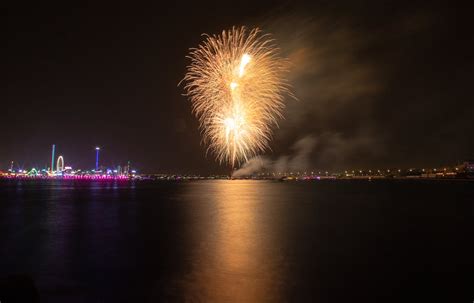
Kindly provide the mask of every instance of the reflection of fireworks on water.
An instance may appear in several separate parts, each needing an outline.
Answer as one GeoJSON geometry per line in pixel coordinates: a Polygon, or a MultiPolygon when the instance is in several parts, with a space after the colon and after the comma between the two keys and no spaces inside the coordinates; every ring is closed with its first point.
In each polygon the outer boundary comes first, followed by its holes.
{"type": "Polygon", "coordinates": [[[208,145],[208,151],[212,151],[220,162],[227,162],[234,166],[265,150],[272,135],[272,126],[277,126],[277,119],[282,117],[284,93],[288,93],[288,85],[285,79],[289,62],[279,56],[279,52],[268,35],[262,35],[258,28],[248,31],[243,27],[224,31],[220,35],[206,36],[206,40],[197,49],[191,49],[189,57],[191,61],[184,79],[186,92],[192,103],[193,111],[199,120],[204,142],[208,145]]]}

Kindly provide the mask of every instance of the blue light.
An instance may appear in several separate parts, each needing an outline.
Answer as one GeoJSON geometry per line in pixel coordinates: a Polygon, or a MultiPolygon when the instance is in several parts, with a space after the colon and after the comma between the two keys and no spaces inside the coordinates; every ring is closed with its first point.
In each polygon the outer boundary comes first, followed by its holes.
{"type": "Polygon", "coordinates": [[[98,170],[99,166],[99,155],[100,147],[96,147],[95,150],[96,148],[96,171],[98,170]]]}
{"type": "Polygon", "coordinates": [[[55,144],[53,144],[52,147],[52,151],[51,166],[51,172],[55,171],[54,170],[54,166],[55,150],[55,144]]]}

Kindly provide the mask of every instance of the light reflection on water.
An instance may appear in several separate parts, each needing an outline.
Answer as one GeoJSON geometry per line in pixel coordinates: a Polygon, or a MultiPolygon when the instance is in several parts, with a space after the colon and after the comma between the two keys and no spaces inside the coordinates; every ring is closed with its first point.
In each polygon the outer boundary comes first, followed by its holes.
{"type": "MultiPolygon", "coordinates": [[[[253,181],[216,181],[211,184],[207,184],[205,194],[200,197],[189,210],[192,217],[195,213],[213,214],[207,218],[200,218],[193,230],[194,241],[198,242],[191,256],[192,264],[191,272],[181,281],[186,300],[196,300],[204,302],[254,302],[271,301],[279,297],[279,290],[284,277],[282,258],[279,257],[279,249],[277,241],[270,243],[275,236],[276,229],[268,224],[267,214],[264,210],[265,202],[262,197],[267,200],[277,194],[264,184],[253,181]],[[207,220],[208,224],[202,228],[202,219],[207,220]]],[[[188,186],[188,197],[195,197],[196,192],[202,193],[202,184],[197,183],[188,186]]]]}
{"type": "Polygon", "coordinates": [[[446,294],[461,293],[469,286],[462,277],[453,274],[457,268],[470,268],[473,253],[468,247],[471,228],[473,187],[463,182],[407,182],[391,181],[283,182],[234,180],[187,182],[90,183],[76,182],[17,182],[0,180],[0,279],[8,274],[25,273],[36,282],[42,302],[313,302],[387,302],[383,299],[396,293],[403,299],[403,289],[413,292],[416,287],[421,303],[432,289],[444,289],[446,294]]]}

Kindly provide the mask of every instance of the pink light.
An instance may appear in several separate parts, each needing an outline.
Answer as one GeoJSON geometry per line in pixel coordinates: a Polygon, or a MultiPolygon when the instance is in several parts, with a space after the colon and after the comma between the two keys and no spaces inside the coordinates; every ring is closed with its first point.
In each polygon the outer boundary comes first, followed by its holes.
{"type": "Polygon", "coordinates": [[[28,179],[29,180],[82,180],[96,180],[100,181],[119,180],[129,180],[129,177],[124,175],[115,176],[111,175],[71,175],[55,176],[29,175],[8,175],[4,174],[0,176],[0,178],[15,179],[24,180],[28,179]]]}

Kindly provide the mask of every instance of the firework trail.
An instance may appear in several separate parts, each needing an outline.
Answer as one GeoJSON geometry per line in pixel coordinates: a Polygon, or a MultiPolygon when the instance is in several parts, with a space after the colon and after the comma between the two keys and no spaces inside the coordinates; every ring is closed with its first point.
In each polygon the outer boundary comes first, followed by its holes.
{"type": "Polygon", "coordinates": [[[220,163],[227,162],[233,167],[266,150],[272,135],[272,128],[277,126],[278,119],[282,118],[284,96],[290,93],[288,84],[285,77],[288,72],[288,61],[279,55],[279,49],[275,47],[274,41],[267,35],[261,34],[260,29],[253,29],[249,31],[244,27],[238,28],[234,27],[230,30],[224,31],[219,35],[204,35],[207,39],[197,48],[191,49],[188,57],[191,61],[184,78],[186,94],[192,102],[192,108],[199,121],[204,142],[220,163]]]}

